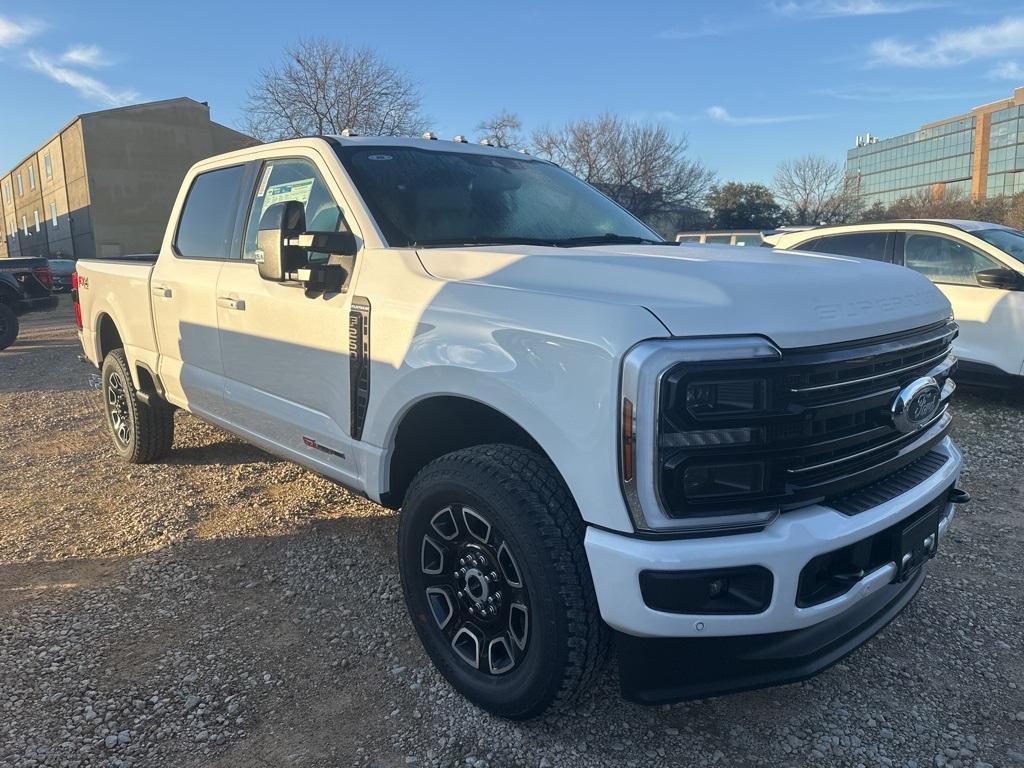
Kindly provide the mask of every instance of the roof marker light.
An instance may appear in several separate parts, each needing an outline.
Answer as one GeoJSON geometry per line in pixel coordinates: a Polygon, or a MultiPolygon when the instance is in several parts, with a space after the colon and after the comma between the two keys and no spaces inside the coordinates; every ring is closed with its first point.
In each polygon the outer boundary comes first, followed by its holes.
{"type": "Polygon", "coordinates": [[[468,143],[468,141],[464,135],[459,134],[454,137],[453,140],[456,143],[468,143]]]}
{"type": "Polygon", "coordinates": [[[492,146],[496,146],[490,138],[484,138],[479,141],[480,145],[492,147],[492,146]]]}
{"type": "Polygon", "coordinates": [[[342,130],[341,135],[343,137],[355,137],[359,135],[354,129],[350,128],[346,128],[342,130]]]}
{"type": "Polygon", "coordinates": [[[427,131],[422,134],[422,138],[429,140],[437,140],[437,136],[431,131],[427,131]]]}

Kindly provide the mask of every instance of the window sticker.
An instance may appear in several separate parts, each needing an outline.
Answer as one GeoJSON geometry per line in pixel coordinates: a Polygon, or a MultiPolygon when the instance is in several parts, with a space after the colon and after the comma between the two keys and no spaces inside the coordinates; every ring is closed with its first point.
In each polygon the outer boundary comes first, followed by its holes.
{"type": "Polygon", "coordinates": [[[261,213],[266,211],[272,204],[289,201],[298,201],[305,207],[308,202],[314,182],[313,178],[272,185],[265,190],[264,200],[261,213]]]}

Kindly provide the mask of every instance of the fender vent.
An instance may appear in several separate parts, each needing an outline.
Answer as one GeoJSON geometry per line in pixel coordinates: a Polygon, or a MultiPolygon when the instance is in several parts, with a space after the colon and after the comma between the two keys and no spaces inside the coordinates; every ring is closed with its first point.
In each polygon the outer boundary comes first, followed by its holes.
{"type": "Polygon", "coordinates": [[[355,296],[352,302],[349,321],[350,379],[350,415],[351,435],[354,440],[361,440],[368,405],[370,389],[370,314],[371,308],[369,300],[364,297],[355,296]]]}

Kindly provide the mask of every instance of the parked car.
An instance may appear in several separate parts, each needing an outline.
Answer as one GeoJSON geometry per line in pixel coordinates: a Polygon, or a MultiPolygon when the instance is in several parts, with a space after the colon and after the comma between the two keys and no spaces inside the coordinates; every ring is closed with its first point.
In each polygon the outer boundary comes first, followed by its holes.
{"type": "Polygon", "coordinates": [[[71,259],[50,258],[48,261],[53,277],[53,291],[56,293],[69,293],[72,289],[72,275],[75,270],[75,260],[71,259]]]}
{"type": "Polygon", "coordinates": [[[57,304],[57,298],[52,294],[53,277],[46,260],[41,258],[9,258],[0,260],[0,350],[5,349],[13,343],[18,335],[20,327],[18,317],[28,312],[54,309],[57,304]]]}
{"type": "Polygon", "coordinates": [[[960,332],[955,344],[961,377],[966,381],[1003,386],[1024,387],[1024,233],[1002,225],[985,222],[960,220],[905,220],[870,224],[826,227],[768,238],[776,248],[854,256],[903,265],[924,275],[938,287],[950,301],[960,332]]]}
{"type": "Polygon", "coordinates": [[[200,161],[184,178],[157,259],[78,261],[75,296],[85,357],[98,368],[114,451],[130,462],[157,462],[173,446],[173,408],[180,408],[401,511],[398,542],[400,580],[412,623],[435,666],[460,693],[499,716],[524,719],[569,701],[597,675],[615,636],[623,694],[649,704],[799,680],[835,662],[871,637],[913,598],[964,494],[956,488],[962,458],[949,436],[955,327],[947,300],[919,274],[884,264],[748,248],[674,245],[661,238],[606,197],[553,164],[499,148],[425,139],[315,137],[268,144],[200,161]],[[848,312],[850,304],[886,307],[886,312],[848,312]]]}

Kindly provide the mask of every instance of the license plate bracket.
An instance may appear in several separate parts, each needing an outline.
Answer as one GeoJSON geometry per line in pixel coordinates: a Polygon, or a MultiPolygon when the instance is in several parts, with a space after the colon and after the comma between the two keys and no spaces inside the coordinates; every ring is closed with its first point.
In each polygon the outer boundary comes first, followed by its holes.
{"type": "Polygon", "coordinates": [[[940,503],[931,504],[927,513],[905,526],[897,539],[898,547],[896,553],[897,573],[896,582],[906,581],[913,575],[929,560],[934,557],[937,551],[939,537],[938,532],[941,513],[945,505],[940,503]]]}

